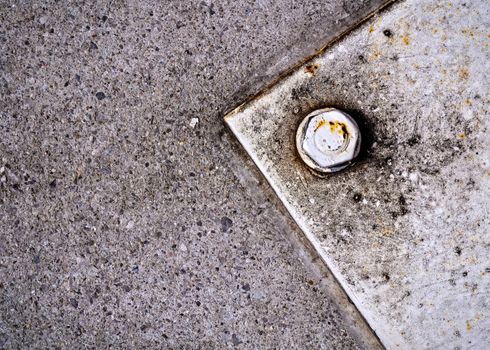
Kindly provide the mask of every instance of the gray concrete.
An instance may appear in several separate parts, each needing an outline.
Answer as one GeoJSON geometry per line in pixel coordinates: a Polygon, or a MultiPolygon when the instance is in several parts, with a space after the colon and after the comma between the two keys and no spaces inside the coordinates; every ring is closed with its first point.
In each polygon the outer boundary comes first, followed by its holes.
{"type": "Polygon", "coordinates": [[[328,272],[311,262],[316,258],[295,238],[300,235],[222,122],[222,114],[294,62],[318,49],[325,38],[341,32],[383,1],[352,2],[336,0],[316,2],[268,1],[161,2],[148,0],[143,2],[123,1],[95,2],[0,2],[0,348],[252,348],[360,348],[377,345],[328,272]]]}
{"type": "Polygon", "coordinates": [[[300,68],[261,97],[227,116],[227,121],[286,206],[388,349],[490,349],[490,343],[490,159],[489,110],[490,53],[489,46],[490,4],[485,0],[441,2],[436,0],[407,0],[391,7],[330,47],[320,57],[300,68]],[[312,174],[299,157],[295,144],[296,131],[303,118],[314,109],[333,106],[347,111],[357,118],[363,132],[363,153],[356,165],[342,172],[320,178],[312,174]]]}

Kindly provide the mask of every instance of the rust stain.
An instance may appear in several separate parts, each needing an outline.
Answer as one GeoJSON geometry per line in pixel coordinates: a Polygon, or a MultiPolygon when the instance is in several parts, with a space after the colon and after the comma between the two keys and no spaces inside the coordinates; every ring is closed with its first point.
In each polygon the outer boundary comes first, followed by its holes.
{"type": "Polygon", "coordinates": [[[464,29],[461,31],[465,36],[474,37],[475,35],[475,33],[470,29],[464,29]]]}
{"type": "Polygon", "coordinates": [[[458,71],[458,75],[461,81],[462,80],[467,80],[469,76],[469,72],[468,69],[464,68],[463,68],[458,71]]]}
{"type": "Polygon", "coordinates": [[[337,134],[341,135],[345,140],[348,135],[348,132],[346,124],[343,124],[345,123],[334,121],[336,122],[330,121],[329,124],[330,132],[333,133],[337,132],[337,134]]]}
{"type": "Polygon", "coordinates": [[[410,44],[410,38],[408,34],[406,34],[402,36],[401,39],[403,43],[403,44],[408,45],[410,44]]]}
{"type": "Polygon", "coordinates": [[[370,62],[378,59],[382,56],[381,52],[377,49],[374,49],[370,55],[369,54],[368,61],[370,62]]]}
{"type": "Polygon", "coordinates": [[[314,131],[318,130],[321,127],[326,124],[325,120],[322,119],[318,121],[315,127],[314,131]]]}
{"type": "Polygon", "coordinates": [[[309,64],[305,66],[304,71],[309,74],[314,75],[320,66],[319,64],[315,63],[313,64],[309,64]]]}
{"type": "Polygon", "coordinates": [[[456,136],[460,139],[463,139],[467,136],[463,133],[460,133],[456,136]]]}
{"type": "Polygon", "coordinates": [[[384,228],[382,232],[383,236],[385,236],[389,237],[393,235],[394,233],[394,231],[392,229],[388,228],[384,228]]]}
{"type": "MultiPolygon", "coordinates": [[[[336,133],[339,135],[341,135],[344,140],[348,137],[349,131],[348,133],[347,125],[344,123],[336,121],[329,121],[328,123],[330,132],[333,134],[336,133]]],[[[326,120],[320,119],[322,120],[317,121],[314,131],[316,131],[323,126],[327,124],[326,120]]]]}
{"type": "Polygon", "coordinates": [[[370,25],[368,28],[368,32],[370,33],[374,32],[374,25],[370,25]]]}
{"type": "Polygon", "coordinates": [[[473,327],[472,326],[468,320],[466,322],[466,328],[468,332],[472,330],[473,327]]]}

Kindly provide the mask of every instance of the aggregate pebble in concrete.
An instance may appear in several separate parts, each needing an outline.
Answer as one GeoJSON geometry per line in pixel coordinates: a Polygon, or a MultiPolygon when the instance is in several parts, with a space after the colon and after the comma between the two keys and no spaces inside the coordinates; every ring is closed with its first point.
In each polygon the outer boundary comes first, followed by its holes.
{"type": "Polygon", "coordinates": [[[352,22],[381,2],[311,1],[307,6],[295,1],[215,2],[151,1],[74,2],[0,2],[0,10],[0,288],[0,348],[150,348],[320,348],[353,349],[369,344],[357,336],[362,325],[355,326],[329,291],[332,279],[308,262],[312,257],[290,239],[298,233],[277,208],[277,203],[222,123],[222,114],[284,68],[318,48],[324,36],[352,22]],[[200,121],[191,128],[189,124],[194,117],[200,121]]]}

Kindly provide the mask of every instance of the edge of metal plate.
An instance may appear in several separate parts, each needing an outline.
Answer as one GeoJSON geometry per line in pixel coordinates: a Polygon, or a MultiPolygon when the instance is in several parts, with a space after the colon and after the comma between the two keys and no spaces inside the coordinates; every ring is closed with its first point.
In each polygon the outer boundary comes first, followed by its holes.
{"type": "Polygon", "coordinates": [[[330,37],[325,38],[325,44],[313,54],[307,56],[282,73],[277,76],[271,83],[267,85],[257,93],[247,98],[237,106],[230,110],[224,113],[223,119],[229,130],[233,133],[255,165],[259,170],[280,200],[289,214],[313,248],[322,260],[325,268],[331,273],[335,280],[335,282],[356,309],[360,318],[366,325],[376,340],[376,344],[369,340],[370,346],[385,348],[384,345],[372,325],[372,317],[369,316],[368,310],[364,308],[360,300],[345,287],[345,282],[339,271],[333,267],[335,266],[322,247],[318,239],[310,232],[302,221],[298,220],[296,216],[291,214],[294,212],[293,208],[282,195],[280,191],[269,176],[265,168],[261,166],[261,163],[254,154],[253,150],[247,143],[230,125],[230,120],[248,106],[266,94],[282,81],[294,73],[307,63],[322,55],[326,50],[363,24],[384,11],[388,10],[389,7],[400,0],[386,0],[364,16],[360,18],[330,37]]]}

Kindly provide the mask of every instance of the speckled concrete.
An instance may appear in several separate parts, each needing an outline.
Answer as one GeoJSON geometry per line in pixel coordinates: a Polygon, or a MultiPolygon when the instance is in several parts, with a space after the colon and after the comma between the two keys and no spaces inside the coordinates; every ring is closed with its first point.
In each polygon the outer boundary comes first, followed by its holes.
{"type": "Polygon", "coordinates": [[[300,235],[230,133],[223,127],[222,114],[292,63],[321,46],[323,38],[345,28],[383,1],[310,1],[307,6],[295,1],[268,1],[160,2],[148,0],[143,2],[123,1],[95,2],[0,2],[0,348],[227,348],[320,348],[353,349],[375,345],[355,311],[342,296],[329,273],[311,261],[318,258],[294,238],[300,235]]]}
{"type": "Polygon", "coordinates": [[[319,57],[301,67],[266,93],[228,115],[226,120],[286,206],[388,349],[490,349],[490,136],[490,93],[488,83],[490,79],[490,3],[484,0],[443,2],[436,0],[407,0],[394,5],[331,46],[319,57]],[[297,129],[304,117],[315,109],[335,106],[349,112],[359,122],[363,135],[362,154],[355,165],[340,172],[319,178],[309,171],[300,158],[294,141],[297,129]]]}

